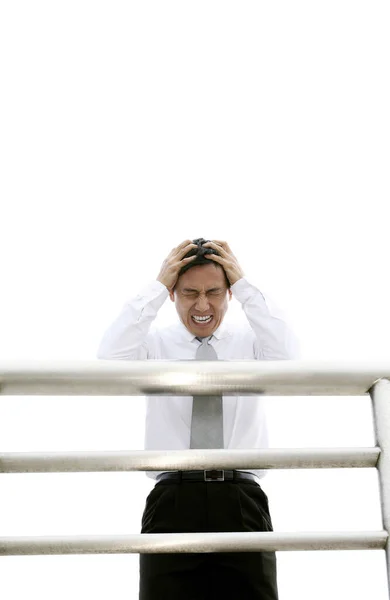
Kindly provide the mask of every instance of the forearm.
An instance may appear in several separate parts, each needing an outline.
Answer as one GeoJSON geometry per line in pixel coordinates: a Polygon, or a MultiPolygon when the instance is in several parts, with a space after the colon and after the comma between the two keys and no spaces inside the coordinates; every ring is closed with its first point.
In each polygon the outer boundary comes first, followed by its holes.
{"type": "Polygon", "coordinates": [[[232,291],[237,300],[240,302],[256,339],[256,358],[267,360],[278,360],[295,359],[299,357],[299,344],[293,332],[279,309],[254,286],[249,283],[246,279],[242,278],[232,286],[232,291]]]}
{"type": "Polygon", "coordinates": [[[150,327],[158,312],[168,296],[168,291],[164,285],[156,281],[147,286],[142,292],[133,299],[126,303],[121,312],[104,334],[97,353],[98,359],[117,360],[140,360],[149,358],[153,350],[149,333],[150,327]]]}

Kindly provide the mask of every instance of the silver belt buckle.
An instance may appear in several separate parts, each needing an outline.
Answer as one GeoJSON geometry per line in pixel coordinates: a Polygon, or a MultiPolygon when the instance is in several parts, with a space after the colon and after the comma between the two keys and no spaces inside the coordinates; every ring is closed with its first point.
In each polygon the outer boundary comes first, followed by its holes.
{"type": "Polygon", "coordinates": [[[207,482],[224,481],[224,470],[205,470],[204,473],[204,481],[207,482]]]}

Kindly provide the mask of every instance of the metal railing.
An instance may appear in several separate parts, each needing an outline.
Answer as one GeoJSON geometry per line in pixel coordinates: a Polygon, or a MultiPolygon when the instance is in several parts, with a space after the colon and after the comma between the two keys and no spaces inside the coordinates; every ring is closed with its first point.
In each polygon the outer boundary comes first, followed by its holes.
{"type": "Polygon", "coordinates": [[[275,532],[156,534],[141,534],[117,536],[0,537],[0,555],[29,554],[120,553],[215,552],[255,552],[269,550],[321,550],[386,549],[388,581],[390,577],[389,529],[390,525],[390,363],[351,363],[288,361],[177,361],[139,361],[133,362],[109,361],[70,363],[0,363],[0,393],[6,395],[132,395],[158,394],[162,395],[259,394],[284,396],[291,395],[371,395],[376,439],[376,447],[293,449],[151,451],[108,452],[0,453],[0,473],[92,471],[161,471],[221,468],[261,469],[377,467],[379,474],[383,530],[351,532],[305,532],[289,533],[275,532]]]}

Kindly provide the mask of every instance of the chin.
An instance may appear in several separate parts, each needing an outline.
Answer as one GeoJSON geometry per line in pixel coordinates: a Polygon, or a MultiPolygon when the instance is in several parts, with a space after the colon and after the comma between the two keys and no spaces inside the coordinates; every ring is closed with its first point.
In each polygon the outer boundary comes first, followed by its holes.
{"type": "Polygon", "coordinates": [[[192,325],[190,331],[195,335],[199,337],[205,337],[213,335],[217,328],[217,326],[203,327],[201,327],[197,328],[192,325]]]}

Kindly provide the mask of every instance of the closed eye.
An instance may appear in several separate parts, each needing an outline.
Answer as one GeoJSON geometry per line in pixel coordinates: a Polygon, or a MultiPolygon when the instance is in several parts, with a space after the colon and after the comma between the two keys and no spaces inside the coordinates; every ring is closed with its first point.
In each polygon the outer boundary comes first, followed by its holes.
{"type": "MultiPolygon", "coordinates": [[[[181,293],[185,296],[191,296],[191,297],[199,295],[199,293],[197,290],[187,289],[183,289],[181,293]]],[[[225,291],[220,288],[214,288],[207,291],[207,295],[219,295],[223,293],[225,291]]]]}

